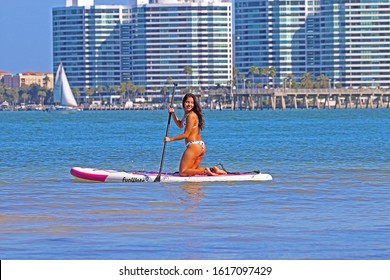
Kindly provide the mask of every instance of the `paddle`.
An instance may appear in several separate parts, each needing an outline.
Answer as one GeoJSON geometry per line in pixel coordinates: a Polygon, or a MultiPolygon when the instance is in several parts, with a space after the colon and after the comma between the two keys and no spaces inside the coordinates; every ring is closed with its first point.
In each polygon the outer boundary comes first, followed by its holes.
{"type": "MultiPolygon", "coordinates": [[[[157,176],[154,181],[155,182],[160,182],[164,159],[165,155],[166,147],[165,137],[169,136],[168,135],[169,128],[171,119],[171,113],[169,113],[168,121],[167,124],[166,131],[164,139],[164,143],[162,155],[159,172],[157,176]]],[[[170,106],[171,107],[172,107],[174,99],[175,92],[177,84],[178,83],[173,83],[174,85],[171,99],[170,106]]]]}

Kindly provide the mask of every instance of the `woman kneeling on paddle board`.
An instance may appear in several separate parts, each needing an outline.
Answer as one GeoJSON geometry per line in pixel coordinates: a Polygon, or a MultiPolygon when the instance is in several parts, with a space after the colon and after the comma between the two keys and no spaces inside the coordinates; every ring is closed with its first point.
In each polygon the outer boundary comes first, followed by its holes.
{"type": "Polygon", "coordinates": [[[201,137],[200,132],[204,127],[204,122],[201,108],[194,94],[186,94],[183,99],[182,103],[185,115],[181,120],[176,116],[173,108],[169,108],[168,110],[172,117],[176,125],[180,128],[184,128],[184,133],[174,137],[165,137],[165,142],[170,142],[184,139],[186,144],[186,148],[181,159],[179,170],[180,177],[181,176],[207,175],[212,176],[226,174],[226,172],[216,167],[208,168],[200,167],[200,164],[206,152],[206,146],[201,137]]]}

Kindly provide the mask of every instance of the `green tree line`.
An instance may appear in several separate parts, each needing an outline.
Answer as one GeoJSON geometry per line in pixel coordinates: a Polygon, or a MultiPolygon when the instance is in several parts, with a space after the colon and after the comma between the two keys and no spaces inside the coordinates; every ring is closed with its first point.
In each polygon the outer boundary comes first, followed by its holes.
{"type": "MultiPolygon", "coordinates": [[[[21,103],[30,104],[53,104],[53,89],[49,89],[45,87],[40,86],[37,84],[28,85],[23,85],[18,89],[14,89],[5,87],[4,84],[0,83],[0,103],[6,101],[10,104],[16,105],[21,103]]],[[[124,98],[132,98],[144,95],[145,87],[136,86],[130,82],[126,82],[118,86],[112,86],[114,87],[106,86],[99,86],[96,88],[84,88],[84,94],[90,97],[94,96],[99,97],[104,94],[104,95],[113,94],[118,94],[124,98]]],[[[74,88],[72,91],[76,98],[82,95],[78,88],[74,88]]]]}
{"type": "Polygon", "coordinates": [[[11,104],[15,105],[21,103],[33,103],[37,104],[41,103],[42,104],[47,102],[45,101],[52,99],[53,95],[53,90],[34,84],[28,86],[23,84],[19,89],[14,89],[5,87],[1,82],[0,84],[0,103],[6,101],[11,104]]]}
{"type": "MultiPolygon", "coordinates": [[[[235,67],[233,69],[233,77],[232,81],[227,81],[227,85],[232,85],[237,87],[240,84],[243,89],[258,88],[262,88],[266,86],[273,88],[278,87],[275,83],[275,77],[277,74],[277,70],[275,67],[263,68],[259,68],[255,66],[251,66],[246,73],[240,73],[239,69],[235,67]]],[[[324,74],[322,74],[317,77],[313,78],[312,73],[308,72],[297,78],[290,74],[286,75],[286,77],[282,78],[284,88],[285,87],[297,89],[301,88],[304,89],[310,89],[329,88],[331,87],[330,82],[331,80],[324,74]]],[[[189,89],[189,81],[191,78],[193,72],[191,66],[186,65],[183,70],[187,77],[187,89],[189,89]]],[[[341,84],[337,83],[335,86],[336,88],[340,88],[341,84]]]]}
{"type": "MultiPolygon", "coordinates": [[[[275,67],[263,68],[259,68],[255,66],[251,66],[246,74],[240,74],[238,69],[234,67],[233,76],[233,84],[236,85],[238,80],[241,81],[242,88],[262,88],[266,86],[274,88],[276,87],[275,82],[275,77],[277,73],[277,69],[275,67]],[[259,83],[255,83],[255,80],[262,81],[259,83]]],[[[314,77],[312,73],[308,72],[301,75],[303,76],[297,78],[293,74],[289,74],[282,78],[283,83],[283,87],[298,89],[300,88],[305,89],[310,89],[331,88],[331,79],[324,74],[314,77]]],[[[334,85],[336,88],[340,88],[341,84],[338,83],[334,85]]]]}

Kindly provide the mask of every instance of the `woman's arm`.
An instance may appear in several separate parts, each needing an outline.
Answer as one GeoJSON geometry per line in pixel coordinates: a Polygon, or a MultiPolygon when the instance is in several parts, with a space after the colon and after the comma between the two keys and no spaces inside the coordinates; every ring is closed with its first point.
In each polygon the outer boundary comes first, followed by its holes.
{"type": "Polygon", "coordinates": [[[179,118],[175,115],[175,111],[174,108],[170,108],[169,107],[168,112],[171,113],[171,117],[172,117],[174,121],[177,126],[177,127],[182,128],[183,128],[183,125],[181,120],[179,120],[179,118]]]}
{"type": "Polygon", "coordinates": [[[177,136],[171,137],[173,138],[167,137],[165,138],[165,142],[169,142],[181,140],[188,138],[192,129],[196,124],[197,120],[196,114],[189,114],[187,117],[186,123],[187,123],[184,131],[183,134],[181,134],[177,136]]]}

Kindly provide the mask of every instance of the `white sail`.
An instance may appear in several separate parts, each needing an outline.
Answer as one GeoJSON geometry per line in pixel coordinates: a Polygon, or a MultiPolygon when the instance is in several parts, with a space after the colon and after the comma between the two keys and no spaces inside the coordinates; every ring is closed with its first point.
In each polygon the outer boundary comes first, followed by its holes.
{"type": "Polygon", "coordinates": [[[54,92],[54,103],[59,103],[60,105],[67,106],[77,106],[77,103],[72,92],[65,73],[64,68],[62,63],[60,63],[59,67],[58,67],[55,79],[54,92]]]}

